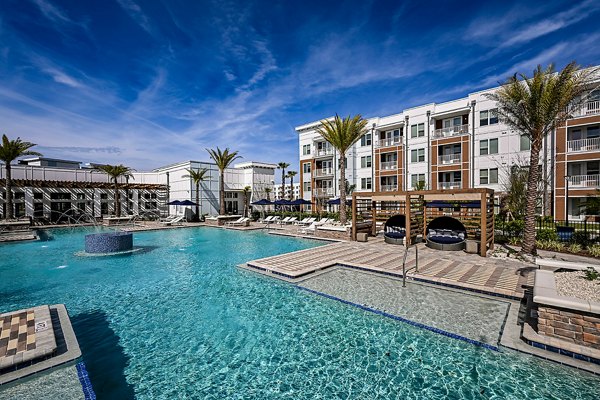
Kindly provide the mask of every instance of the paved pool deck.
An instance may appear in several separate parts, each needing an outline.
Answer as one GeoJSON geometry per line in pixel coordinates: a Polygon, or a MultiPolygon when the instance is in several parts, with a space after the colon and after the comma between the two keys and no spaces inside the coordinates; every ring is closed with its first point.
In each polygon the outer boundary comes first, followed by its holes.
{"type": "MultiPolygon", "coordinates": [[[[535,266],[512,258],[481,257],[474,254],[468,254],[462,251],[453,252],[428,249],[424,244],[418,244],[418,272],[413,269],[406,274],[408,278],[429,282],[516,299],[522,298],[527,288],[533,285],[535,266]]],[[[377,272],[395,276],[401,276],[405,247],[387,244],[380,238],[370,238],[367,243],[351,242],[336,242],[313,248],[247,262],[248,268],[289,281],[298,281],[313,274],[337,265],[377,272]]],[[[416,255],[415,246],[409,250],[406,262],[406,270],[414,268],[416,264],[416,255]]]]}

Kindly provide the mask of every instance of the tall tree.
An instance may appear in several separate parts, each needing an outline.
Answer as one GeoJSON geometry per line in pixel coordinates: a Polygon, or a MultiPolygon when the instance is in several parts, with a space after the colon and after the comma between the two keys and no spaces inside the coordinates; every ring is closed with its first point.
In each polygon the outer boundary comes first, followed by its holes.
{"type": "Polygon", "coordinates": [[[347,220],[346,213],[346,184],[345,186],[346,155],[347,151],[367,132],[367,120],[363,119],[361,115],[349,116],[342,119],[336,114],[333,120],[325,120],[321,121],[321,126],[315,130],[339,152],[340,174],[339,182],[340,194],[340,223],[345,224],[347,220]]]}
{"type": "Polygon", "coordinates": [[[244,205],[244,209],[243,216],[246,217],[247,215],[249,198],[251,191],[251,187],[249,186],[245,186],[242,190],[243,199],[244,205]]]}
{"type": "Polygon", "coordinates": [[[118,179],[122,177],[126,179],[134,179],[132,172],[135,171],[131,168],[121,164],[117,165],[101,165],[96,168],[109,176],[113,183],[114,191],[114,211],[116,216],[119,217],[121,216],[121,208],[120,199],[119,184],[118,179]]]}
{"type": "Polygon", "coordinates": [[[190,169],[186,169],[189,174],[182,176],[187,179],[188,177],[192,180],[195,185],[196,193],[195,220],[196,222],[200,220],[200,183],[206,180],[206,175],[208,171],[205,167],[197,170],[190,169]]]}
{"type": "Polygon", "coordinates": [[[220,215],[225,215],[225,204],[224,199],[225,195],[224,180],[224,172],[234,160],[242,157],[238,155],[238,151],[230,152],[228,147],[223,152],[218,146],[216,150],[212,149],[206,149],[210,156],[215,162],[220,172],[219,198],[220,206],[220,215]]]}
{"type": "Polygon", "coordinates": [[[288,171],[287,176],[290,180],[290,200],[294,200],[294,189],[293,182],[294,178],[297,174],[297,172],[295,171],[288,171]]]}
{"type": "Polygon", "coordinates": [[[269,187],[266,187],[264,190],[264,191],[266,195],[266,200],[270,201],[270,194],[272,191],[273,190],[269,187]]]}
{"type": "Polygon", "coordinates": [[[522,253],[531,256],[536,255],[535,238],[535,222],[537,195],[538,191],[540,151],[545,137],[550,134],[559,126],[563,125],[566,120],[578,106],[575,101],[585,90],[585,85],[590,77],[590,73],[581,71],[575,62],[570,62],[563,70],[556,72],[553,63],[543,70],[540,64],[534,71],[531,78],[523,74],[516,74],[511,77],[494,93],[486,96],[497,102],[500,119],[512,129],[529,138],[531,143],[528,178],[526,192],[525,223],[522,253]]]}
{"type": "Polygon", "coordinates": [[[6,175],[5,189],[6,189],[5,201],[6,207],[6,212],[5,219],[13,219],[13,208],[12,179],[11,162],[22,156],[31,155],[41,156],[43,154],[29,150],[32,147],[36,145],[36,144],[28,142],[24,142],[18,137],[14,140],[9,140],[7,136],[3,134],[2,138],[2,142],[0,145],[0,159],[5,163],[6,175]]]}
{"type": "Polygon", "coordinates": [[[286,176],[285,171],[290,165],[289,163],[283,162],[279,162],[278,165],[278,169],[280,169],[282,170],[282,174],[281,193],[281,199],[285,199],[285,184],[286,176]]]}

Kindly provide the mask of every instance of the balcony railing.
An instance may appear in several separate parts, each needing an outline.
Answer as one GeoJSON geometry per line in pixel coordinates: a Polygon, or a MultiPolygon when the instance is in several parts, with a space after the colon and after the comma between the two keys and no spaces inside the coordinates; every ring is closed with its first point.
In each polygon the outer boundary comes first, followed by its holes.
{"type": "Polygon", "coordinates": [[[437,129],[434,131],[433,136],[434,139],[457,136],[467,134],[469,133],[469,124],[463,125],[458,125],[445,128],[437,129]]]}
{"type": "Polygon", "coordinates": [[[377,146],[380,147],[398,146],[402,144],[402,137],[398,136],[394,137],[382,139],[377,142],[377,146]]]}
{"type": "Polygon", "coordinates": [[[573,112],[573,116],[576,117],[595,115],[600,114],[600,100],[596,100],[594,101],[590,101],[586,102],[579,108],[573,112]]]}
{"type": "Polygon", "coordinates": [[[315,156],[319,157],[326,156],[330,156],[334,154],[333,148],[328,148],[326,149],[317,149],[315,152],[315,156]]]}
{"type": "Polygon", "coordinates": [[[334,192],[333,188],[316,188],[314,191],[314,195],[318,197],[320,197],[333,196],[334,192]]]}
{"type": "Polygon", "coordinates": [[[578,188],[596,188],[600,187],[600,174],[596,174],[592,175],[575,175],[569,177],[569,187],[578,188]]]}
{"type": "Polygon", "coordinates": [[[317,169],[313,170],[313,176],[316,178],[324,177],[333,175],[333,168],[324,168],[320,169],[317,169]]]}
{"type": "Polygon", "coordinates": [[[397,184],[393,185],[381,185],[381,191],[387,192],[388,191],[397,191],[398,189],[398,188],[397,184]]]}
{"type": "Polygon", "coordinates": [[[397,169],[397,161],[384,161],[386,162],[381,162],[380,167],[381,165],[381,170],[392,170],[397,169]]]}
{"type": "Polygon", "coordinates": [[[589,139],[584,139],[572,140],[568,141],[567,144],[568,151],[587,151],[596,150],[600,149],[600,138],[587,138],[589,139]]]}
{"type": "Polygon", "coordinates": [[[460,181],[457,181],[453,182],[439,182],[438,185],[438,189],[457,189],[461,188],[461,183],[460,181]]]}
{"type": "Polygon", "coordinates": [[[461,161],[461,154],[447,154],[443,155],[439,155],[439,164],[447,164],[460,163],[461,161]]]}

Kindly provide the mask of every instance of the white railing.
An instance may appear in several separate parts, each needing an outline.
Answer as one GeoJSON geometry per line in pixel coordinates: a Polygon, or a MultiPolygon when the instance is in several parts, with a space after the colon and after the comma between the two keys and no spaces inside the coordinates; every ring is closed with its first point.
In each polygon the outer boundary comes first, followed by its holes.
{"type": "Polygon", "coordinates": [[[314,190],[315,197],[316,196],[320,196],[318,197],[325,196],[332,196],[334,191],[333,192],[333,188],[318,188],[314,190]]]}
{"type": "Polygon", "coordinates": [[[600,100],[596,100],[594,101],[589,101],[584,103],[579,107],[577,109],[573,110],[572,115],[575,117],[579,117],[600,114],[600,100]]]}
{"type": "Polygon", "coordinates": [[[402,137],[398,136],[397,137],[393,137],[379,140],[377,143],[378,147],[398,146],[402,144],[402,137]]]}
{"type": "Polygon", "coordinates": [[[433,138],[442,138],[455,136],[467,134],[469,133],[469,124],[463,125],[458,125],[445,128],[436,129],[433,134],[433,138]]]}
{"type": "Polygon", "coordinates": [[[461,154],[447,154],[439,156],[439,163],[442,164],[446,164],[459,163],[461,160],[461,154]]]}
{"type": "Polygon", "coordinates": [[[380,163],[380,168],[383,170],[388,170],[397,169],[397,161],[386,161],[380,163]]]}
{"type": "Polygon", "coordinates": [[[332,176],[333,174],[333,168],[324,168],[320,169],[317,169],[313,170],[313,174],[315,178],[323,177],[328,176],[332,176]]]}
{"type": "Polygon", "coordinates": [[[333,155],[333,148],[328,148],[326,149],[317,149],[315,153],[316,156],[328,156],[333,155]]]}
{"type": "Polygon", "coordinates": [[[569,187],[576,187],[595,188],[600,187],[600,174],[593,175],[575,175],[569,177],[569,187]]]}
{"type": "Polygon", "coordinates": [[[457,181],[453,182],[439,182],[438,185],[438,189],[457,189],[461,188],[461,183],[460,181],[457,181]]]}
{"type": "Polygon", "coordinates": [[[567,142],[568,151],[585,151],[596,150],[600,149],[600,138],[588,138],[590,139],[585,139],[571,140],[567,142]]]}
{"type": "Polygon", "coordinates": [[[398,186],[396,185],[381,185],[381,191],[385,191],[383,192],[390,191],[396,191],[398,190],[398,186]]]}

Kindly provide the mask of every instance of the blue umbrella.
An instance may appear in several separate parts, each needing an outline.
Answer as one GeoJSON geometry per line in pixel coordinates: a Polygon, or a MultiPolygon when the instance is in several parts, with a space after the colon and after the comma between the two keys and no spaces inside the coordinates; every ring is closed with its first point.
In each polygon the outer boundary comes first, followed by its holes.
{"type": "Polygon", "coordinates": [[[253,205],[258,205],[262,206],[267,205],[271,205],[274,203],[266,199],[262,199],[251,203],[253,205]]]}
{"type": "MultiPolygon", "coordinates": [[[[329,205],[340,205],[340,200],[338,197],[337,199],[334,199],[327,201],[328,206],[329,205]]],[[[352,203],[352,200],[346,200],[346,204],[349,205],[353,204],[352,203]]]]}
{"type": "Polygon", "coordinates": [[[178,200],[173,200],[175,201],[172,201],[166,204],[169,205],[173,205],[177,206],[182,205],[182,202],[178,200]]]}
{"type": "Polygon", "coordinates": [[[186,206],[193,206],[197,205],[196,203],[189,200],[183,200],[185,201],[181,201],[179,205],[186,206]]]}
{"type": "Polygon", "coordinates": [[[274,205],[287,206],[294,205],[291,201],[283,199],[281,199],[273,202],[274,205]]]}
{"type": "Polygon", "coordinates": [[[294,205],[308,205],[313,204],[310,201],[300,198],[291,202],[293,206],[294,205]]]}

